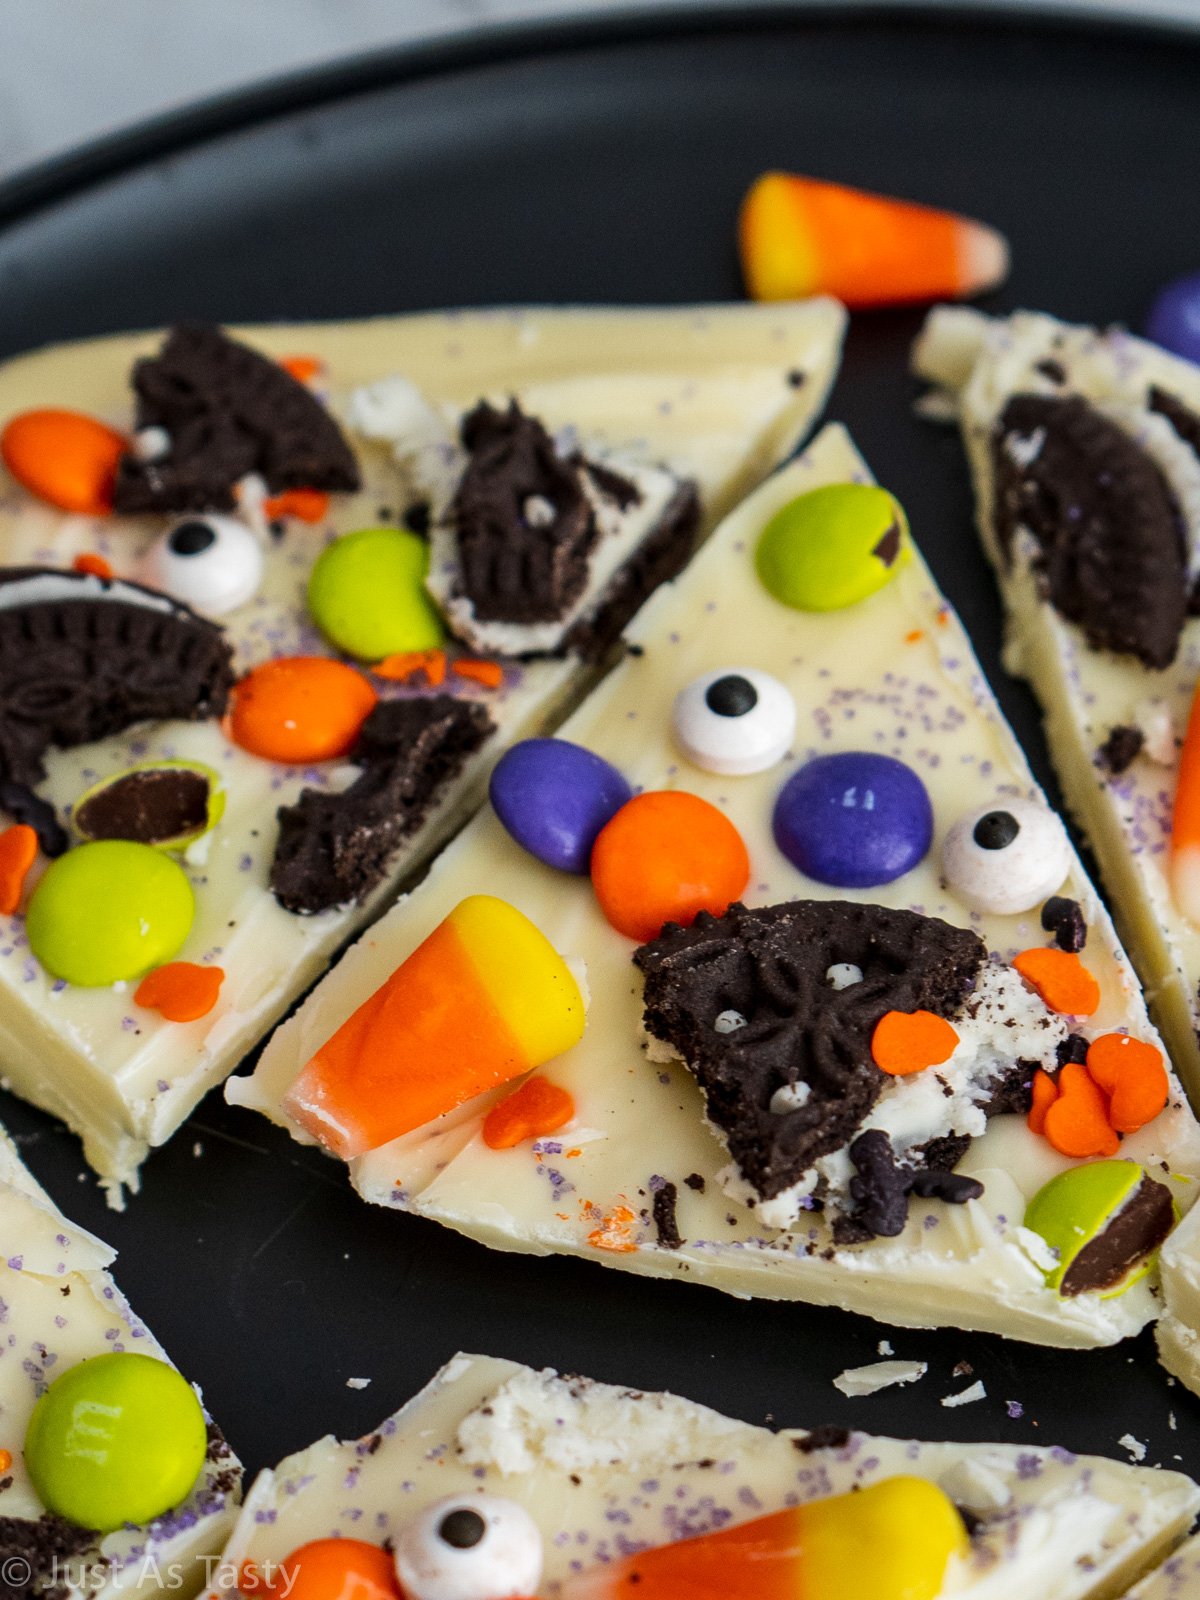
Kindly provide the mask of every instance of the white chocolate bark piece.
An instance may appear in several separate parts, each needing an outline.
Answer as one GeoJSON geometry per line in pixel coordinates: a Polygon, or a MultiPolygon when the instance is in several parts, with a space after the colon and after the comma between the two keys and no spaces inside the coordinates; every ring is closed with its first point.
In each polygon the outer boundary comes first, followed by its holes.
{"type": "Polygon", "coordinates": [[[998,576],[1008,616],[1007,666],[1032,684],[1042,703],[1049,746],[1068,803],[1097,856],[1115,915],[1179,1074],[1193,1096],[1200,1094],[1200,1050],[1195,1029],[1200,1021],[1200,929],[1182,913],[1172,893],[1167,869],[1179,754],[1200,669],[1200,618],[1187,618],[1174,659],[1163,671],[1146,667],[1133,655],[1090,647],[1080,626],[1062,616],[1041,590],[1028,547],[1018,537],[1011,562],[999,548],[994,507],[993,427],[1013,394],[1081,395],[1138,440],[1161,468],[1177,500],[1186,536],[1188,577],[1194,580],[1200,555],[1200,461],[1163,415],[1148,408],[1148,394],[1156,385],[1193,410],[1200,409],[1200,369],[1116,328],[1101,332],[1024,311],[1000,322],[961,308],[940,308],[932,313],[914,351],[914,369],[951,402],[958,419],[974,477],[980,534],[998,576]],[[1142,748],[1124,771],[1112,773],[1098,754],[1114,728],[1137,729],[1142,748]]]}
{"type": "Polygon", "coordinates": [[[486,1357],[459,1355],[414,1400],[363,1441],[338,1442],[329,1436],[258,1476],[220,1567],[222,1581],[232,1583],[246,1562],[265,1575],[310,1539],[343,1536],[383,1545],[433,1501],[480,1490],[514,1500],[531,1514],[543,1533],[545,1572],[538,1593],[552,1599],[569,1578],[636,1548],[670,1542],[905,1474],[928,1478],[981,1520],[968,1556],[957,1562],[942,1592],[990,1600],[1019,1595],[1025,1600],[1077,1600],[1116,1594],[1177,1541],[1200,1502],[1200,1490],[1185,1476],[1052,1449],[923,1443],[851,1433],[841,1443],[806,1450],[804,1430],[777,1432],[740,1423],[671,1394],[630,1391],[486,1357]]]}
{"type": "MultiPolygon", "coordinates": [[[[686,1070],[643,1054],[641,985],[632,963],[634,945],[605,921],[588,880],[555,873],[521,850],[489,809],[460,836],[422,885],[363,937],[271,1039],[252,1076],[230,1080],[226,1096],[286,1125],[283,1096],[314,1053],[465,896],[483,891],[510,901],[588,973],[589,1023],[581,1043],[545,1070],[574,1097],[576,1120],[551,1138],[505,1151],[490,1150],[480,1136],[486,1098],[354,1161],[351,1180],[367,1200],[437,1219],[499,1249],[575,1253],[626,1270],[707,1283],[734,1293],[837,1304],[907,1326],[961,1325],[1064,1346],[1102,1346],[1131,1334],[1157,1314],[1151,1278],[1118,1296],[1061,1298],[1045,1284],[1045,1243],[1021,1226],[1027,1201],[1067,1163],[1016,1116],[995,1117],[956,1169],[984,1182],[983,1198],[958,1206],[915,1202],[903,1234],[853,1248],[835,1248],[827,1223],[814,1213],[784,1233],[720,1190],[725,1153],[704,1122],[700,1092],[686,1070]],[[657,1238],[653,1196],[668,1183],[676,1186],[679,1247],[657,1238]]],[[[752,908],[799,898],[855,900],[921,912],[975,929],[1000,959],[1046,941],[1037,910],[1011,916],[973,912],[944,884],[940,843],[960,816],[1003,799],[1038,799],[1029,770],[982,677],[965,635],[918,555],[872,597],[844,610],[804,614],[775,602],[757,580],[752,557],[759,533],[775,512],[807,489],[868,477],[844,430],[832,427],[732,514],[680,578],[654,598],[629,632],[636,649],[563,727],[562,735],[614,762],[636,788],[687,788],[726,811],[748,846],[752,877],[744,898],[752,908]],[[814,755],[855,749],[878,750],[906,759],[926,784],[934,817],[934,848],[914,870],[881,889],[833,890],[805,877],[779,852],[771,833],[772,804],[791,772],[814,755]],[[762,669],[788,686],[798,708],[797,738],[782,764],[752,776],[724,778],[684,764],[671,738],[671,708],[678,690],[715,667],[762,669]]],[[[1089,932],[1084,958],[1102,990],[1086,1034],[1122,1028],[1151,1044],[1156,1040],[1130,967],[1082,866],[1072,853],[1059,893],[1078,901],[1089,932]]],[[[1200,1163],[1200,1131],[1173,1081],[1169,1107],[1121,1147],[1189,1208],[1200,1163]]]]}
{"type": "Polygon", "coordinates": [[[1163,1564],[1128,1591],[1125,1600],[1200,1600],[1200,1536],[1193,1536],[1172,1553],[1163,1564]]]}
{"type": "MultiPolygon", "coordinates": [[[[30,955],[20,917],[0,918],[0,1050],[6,1086],[63,1119],[82,1137],[87,1157],[117,1201],[151,1147],[163,1143],[322,970],[330,958],[459,828],[483,798],[488,768],[507,743],[554,725],[590,679],[584,664],[571,658],[509,665],[495,691],[450,675],[446,689],[486,704],[496,730],[435,802],[393,858],[384,880],[364,903],[303,917],[282,909],[266,887],[277,835],[275,812],[307,787],[340,789],[356,775],[345,765],[290,769],[233,746],[216,722],[143,724],[124,735],[48,756],[43,794],[63,812],[90,784],[139,762],[166,756],[205,764],[219,772],[227,790],[225,816],[184,861],[196,891],[197,916],[179,959],[220,965],[227,974],[215,1009],[201,1021],[174,1024],[132,1003],[132,993],[67,987],[52,980],[30,955]]],[[[573,427],[581,441],[666,480],[654,462],[699,485],[706,527],[797,444],[822,404],[835,370],[845,318],[841,306],[823,299],[787,308],[727,307],[661,311],[508,311],[441,314],[358,323],[234,330],[268,355],[311,354],[325,363],[335,411],[348,409],[352,391],[396,370],[449,415],[489,393],[513,394],[551,429],[573,427]]],[[[361,443],[362,493],[335,497],[324,528],[289,520],[279,538],[263,535],[265,577],[256,597],[225,618],[238,672],[282,654],[330,653],[309,619],[304,590],[315,557],[334,534],[379,523],[381,506],[398,519],[412,480],[381,444],[361,443]]],[[[32,407],[69,405],[127,427],[131,417],[130,367],[159,346],[159,335],[142,335],[58,347],[0,368],[0,419],[32,407]]],[[[69,565],[78,552],[101,553],[120,575],[136,572],[143,552],[170,524],[158,517],[96,519],[60,514],[6,479],[0,491],[0,562],[69,565]]]]}
{"type": "MultiPolygon", "coordinates": [[[[34,1402],[55,1377],[86,1358],[125,1349],[168,1359],[144,1325],[139,1322],[107,1272],[115,1253],[98,1239],[69,1223],[22,1165],[11,1142],[0,1132],[0,1302],[4,1312],[0,1357],[0,1447],[12,1457],[10,1468],[0,1474],[0,1582],[21,1593],[25,1561],[30,1565],[31,1594],[50,1575],[38,1569],[37,1525],[46,1512],[27,1475],[21,1451],[34,1402]]],[[[56,1578],[69,1593],[91,1594],[107,1600],[136,1586],[145,1591],[173,1589],[185,1599],[208,1582],[207,1561],[219,1553],[234,1524],[240,1495],[240,1467],[224,1442],[216,1436],[200,1480],[185,1503],[147,1528],[120,1530],[68,1556],[56,1578]]]]}

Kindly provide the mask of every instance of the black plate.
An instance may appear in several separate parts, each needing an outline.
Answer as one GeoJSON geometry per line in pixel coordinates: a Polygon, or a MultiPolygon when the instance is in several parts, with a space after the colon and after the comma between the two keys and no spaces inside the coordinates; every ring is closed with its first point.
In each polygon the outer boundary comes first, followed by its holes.
{"type": "MultiPolygon", "coordinates": [[[[1011,236],[1016,268],[996,306],[1032,305],[1075,319],[1138,322],[1156,285],[1197,265],[1194,220],[1200,185],[1200,48],[1182,36],[931,16],[803,17],[741,13],[502,35],[481,43],[390,56],[223,104],[76,156],[0,192],[0,355],[56,340],[195,317],[243,320],[354,316],[459,304],[532,301],[675,302],[739,297],[732,222],[743,190],[759,170],[778,164],[982,214],[1011,236]]],[[[107,1212],[68,1134],[10,1098],[0,1108],[30,1164],[70,1214],[120,1247],[120,1283],[206,1397],[252,1470],[328,1431],[358,1435],[416,1390],[458,1348],[487,1351],[628,1384],[671,1388],[758,1423],[812,1424],[829,1419],[879,1431],[1066,1445],[1118,1455],[1126,1432],[1149,1444],[1149,1461],[1200,1469],[1200,1402],[1164,1380],[1149,1335],[1108,1353],[1055,1352],[957,1333],[896,1332],[837,1311],[739,1301],[685,1284],[648,1282],[579,1261],[499,1255],[413,1217],[369,1209],[350,1192],[339,1167],[214,1096],[146,1168],[144,1190],[121,1218],[107,1212]],[[844,1366],[869,1361],[886,1334],[899,1354],[929,1361],[930,1373],[917,1387],[848,1402],[829,1383],[844,1366]],[[959,1362],[987,1384],[984,1403],[943,1411],[937,1399],[972,1381],[959,1362]],[[365,1393],[344,1388],[352,1375],[375,1380],[365,1393]]],[[[971,533],[971,499],[956,437],[913,420],[906,357],[919,313],[856,317],[830,414],[849,423],[877,473],[907,504],[917,535],[976,640],[986,669],[1043,779],[1049,776],[1033,701],[999,669],[996,593],[971,533]]]]}

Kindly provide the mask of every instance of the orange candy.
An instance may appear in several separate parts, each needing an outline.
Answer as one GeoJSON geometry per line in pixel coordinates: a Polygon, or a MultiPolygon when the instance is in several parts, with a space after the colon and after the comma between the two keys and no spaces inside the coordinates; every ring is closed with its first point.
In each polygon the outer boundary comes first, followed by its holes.
{"type": "Polygon", "coordinates": [[[943,1063],[949,1059],[959,1043],[959,1034],[947,1020],[924,1009],[910,1013],[893,1010],[884,1014],[874,1029],[871,1046],[872,1057],[881,1070],[892,1076],[906,1076],[943,1063]]]}
{"type": "Polygon", "coordinates": [[[62,510],[93,515],[105,515],[112,511],[113,488],[118,464],[128,447],[124,436],[93,417],[69,410],[45,409],[23,412],[9,420],[0,434],[0,456],[13,477],[33,494],[62,510]]]}
{"type": "Polygon", "coordinates": [[[962,216],[823,181],[771,171],[757,179],[745,198],[740,219],[740,242],[744,275],[751,296],[761,300],[793,299],[819,293],[833,294],[852,307],[877,306],[974,295],[999,283],[1008,271],[1008,247],[1002,236],[988,226],[962,216]]]}
{"type": "Polygon", "coordinates": [[[1044,1135],[1046,1115],[1049,1108],[1058,1099],[1058,1090],[1054,1080],[1048,1073],[1039,1068],[1035,1073],[1032,1083],[1032,1100],[1027,1122],[1030,1131],[1038,1135],[1044,1135]]]}
{"type": "Polygon", "coordinates": [[[497,662],[468,658],[461,658],[451,663],[451,669],[455,675],[490,689],[499,688],[504,680],[504,670],[497,662]]]}
{"type": "Polygon", "coordinates": [[[522,1085],[493,1108],[484,1120],[482,1134],[485,1144],[495,1150],[512,1148],[521,1143],[553,1133],[570,1121],[575,1113],[575,1102],[568,1091],[539,1075],[526,1080],[522,1085]]]}
{"type": "Polygon", "coordinates": [[[135,1003],[147,1009],[158,1010],[166,1020],[180,1023],[193,1021],[206,1016],[216,1004],[225,973],[220,967],[206,966],[188,962],[171,962],[150,971],[141,981],[135,993],[135,1003]]]}
{"type": "Polygon", "coordinates": [[[1166,1107],[1169,1091],[1169,1083],[1161,1052],[1154,1046],[1119,1033],[1109,1033],[1098,1037],[1089,1044],[1086,1066],[1090,1077],[1109,1096],[1108,1121],[1117,1132],[1133,1133],[1156,1117],[1166,1107]]]}
{"type": "Polygon", "coordinates": [[[641,943],[656,938],[667,921],[689,926],[702,909],[721,916],[743,892],[750,878],[750,864],[746,847],[738,831],[723,812],[700,797],[683,791],[654,791],[633,797],[612,817],[597,837],[590,863],[592,884],[605,916],[616,930],[641,943]]]}
{"type": "Polygon", "coordinates": [[[231,737],[239,746],[265,759],[293,765],[341,758],[350,751],[364,722],[379,698],[363,674],[346,664],[323,657],[285,657],[266,662],[250,672],[237,684],[230,722],[231,737]]]}
{"type": "Polygon", "coordinates": [[[1051,1146],[1061,1154],[1076,1159],[1113,1156],[1119,1151],[1119,1140],[1108,1119],[1108,1109],[1104,1096],[1083,1065],[1069,1062],[1063,1066],[1058,1078],[1056,1099],[1046,1107],[1042,1131],[1051,1146]]]}
{"type": "Polygon", "coordinates": [[[297,355],[281,358],[278,364],[298,382],[307,384],[324,372],[326,366],[320,358],[309,355],[297,355]]]}
{"type": "Polygon", "coordinates": [[[13,1459],[11,1453],[5,1449],[0,1449],[0,1475],[6,1474],[12,1466],[13,1459]]]}
{"type": "Polygon", "coordinates": [[[38,849],[37,834],[33,828],[25,824],[15,824],[0,831],[0,915],[14,915],[18,909],[27,876],[35,861],[38,849]]]}
{"type": "Polygon", "coordinates": [[[72,562],[72,569],[81,574],[92,575],[110,581],[114,576],[113,568],[107,559],[98,553],[90,552],[86,552],[76,555],[72,562]]]}
{"type": "Polygon", "coordinates": [[[1101,997],[1099,984],[1077,955],[1060,949],[1039,947],[1023,951],[1014,958],[1012,965],[1040,996],[1049,1009],[1060,1014],[1084,1017],[1092,1015],[1099,1006],[1101,997]]]}
{"type": "Polygon", "coordinates": [[[423,672],[431,687],[440,686],[446,679],[446,656],[442,649],[401,652],[390,655],[370,668],[374,675],[392,681],[407,682],[423,672]]]}
{"type": "Polygon", "coordinates": [[[295,1549],[272,1573],[270,1579],[252,1563],[246,1563],[239,1572],[238,1589],[250,1597],[262,1594],[278,1596],[280,1600],[403,1600],[391,1555],[381,1547],[353,1539],[340,1537],[317,1540],[295,1549]]]}
{"type": "Polygon", "coordinates": [[[289,517],[311,524],[321,522],[328,514],[330,497],[325,491],[308,488],[301,488],[286,491],[266,499],[263,503],[263,511],[270,520],[277,520],[289,517]]]}

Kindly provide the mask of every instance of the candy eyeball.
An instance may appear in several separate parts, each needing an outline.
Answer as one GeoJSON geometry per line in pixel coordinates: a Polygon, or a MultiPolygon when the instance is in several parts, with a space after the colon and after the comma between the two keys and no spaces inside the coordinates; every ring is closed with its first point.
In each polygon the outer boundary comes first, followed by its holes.
{"type": "Polygon", "coordinates": [[[703,770],[722,775],[746,775],[766,770],[782,759],[793,740],[797,712],[791,695],[779,680],[754,668],[740,668],[711,672],[692,681],[675,698],[671,722],[676,743],[689,761],[703,770]]]}
{"type": "Polygon", "coordinates": [[[1060,887],[1071,866],[1071,849],[1061,821],[1044,804],[1007,798],[962,817],[948,832],[943,847],[942,867],[949,885],[977,910],[999,914],[1013,914],[1031,910],[1060,887]]]}
{"type": "Polygon", "coordinates": [[[159,590],[208,617],[221,617],[249,601],[258,592],[263,576],[263,551],[251,529],[235,517],[210,513],[181,520],[151,547],[140,564],[138,577],[149,586],[159,590]]]}
{"type": "Polygon", "coordinates": [[[541,1580],[543,1559],[541,1534],[527,1511],[515,1502],[480,1491],[444,1499],[431,1505],[403,1529],[396,1542],[395,1565],[403,1593],[410,1600],[503,1600],[535,1593],[541,1580]]]}

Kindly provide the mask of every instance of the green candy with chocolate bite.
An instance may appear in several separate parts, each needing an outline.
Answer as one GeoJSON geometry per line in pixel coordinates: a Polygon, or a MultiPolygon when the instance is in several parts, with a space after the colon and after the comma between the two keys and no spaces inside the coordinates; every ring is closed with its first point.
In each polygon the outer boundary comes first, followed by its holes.
{"type": "Polygon", "coordinates": [[[1058,1254],[1057,1264],[1046,1272],[1047,1284],[1065,1298],[1095,1291],[1108,1298],[1124,1293],[1151,1270],[1158,1249],[1174,1225],[1178,1214],[1168,1187],[1150,1178],[1137,1162],[1108,1159],[1068,1169],[1049,1181],[1030,1201],[1024,1220],[1025,1227],[1041,1236],[1058,1254]]]}
{"type": "Polygon", "coordinates": [[[887,585],[913,556],[907,521],[903,508],[889,493],[876,485],[846,483],[823,486],[793,499],[771,518],[759,539],[755,563],[760,580],[775,598],[794,609],[813,612],[840,610],[859,603],[887,585]]]}
{"type": "Polygon", "coordinates": [[[204,764],[177,759],[162,759],[140,763],[99,781],[83,794],[73,808],[72,821],[76,832],[84,842],[106,839],[130,840],[166,850],[181,850],[216,826],[225,811],[226,796],[219,774],[204,764]]]}

